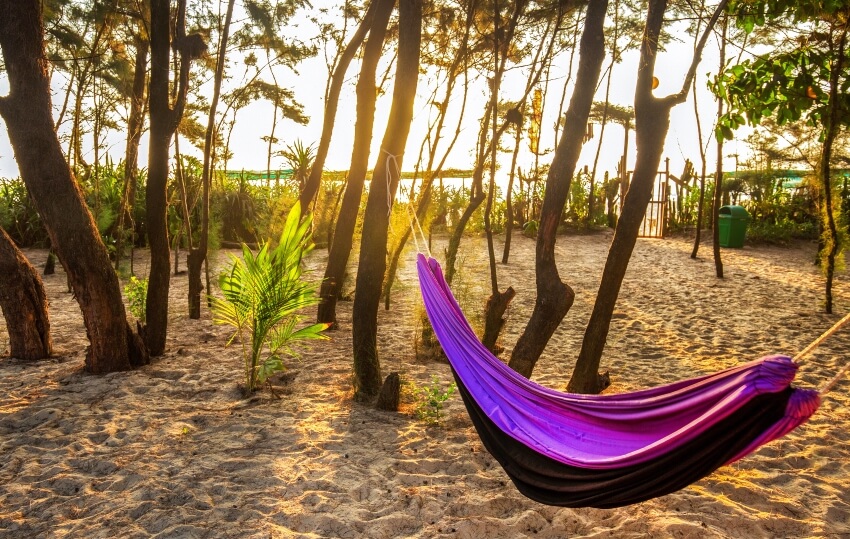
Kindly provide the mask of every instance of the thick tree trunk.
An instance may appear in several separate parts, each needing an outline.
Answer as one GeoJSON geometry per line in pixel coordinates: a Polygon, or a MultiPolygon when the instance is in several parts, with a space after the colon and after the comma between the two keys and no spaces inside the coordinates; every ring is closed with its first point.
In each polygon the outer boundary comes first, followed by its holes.
{"type": "MultiPolygon", "coordinates": [[[[475,14],[475,1],[467,6],[466,19],[463,36],[458,45],[457,53],[452,63],[447,69],[447,78],[444,85],[445,93],[442,101],[438,108],[439,112],[438,120],[429,147],[429,155],[420,199],[416,209],[416,217],[420,225],[425,223],[427,209],[430,204],[434,178],[442,178],[443,168],[461,133],[461,127],[465,115],[468,92],[468,77],[465,78],[460,110],[457,119],[456,129],[438,165],[434,168],[437,150],[442,139],[443,129],[445,125],[446,115],[458,76],[466,70],[461,69],[461,64],[468,66],[468,45],[475,14]]],[[[389,310],[391,292],[395,279],[401,255],[412,231],[407,226],[401,239],[390,257],[390,262],[384,286],[385,310],[389,310]]],[[[430,250],[430,239],[426,249],[430,250]]],[[[425,226],[429,231],[431,227],[425,226]]]]}
{"type": "Polygon", "coordinates": [[[377,160],[365,212],[362,239],[353,309],[353,330],[354,380],[356,398],[363,400],[371,399],[378,393],[382,380],[377,348],[377,315],[386,265],[389,216],[388,200],[394,199],[398,185],[401,163],[413,115],[413,106],[418,81],[422,15],[422,0],[399,0],[399,37],[397,66],[391,111],[382,143],[382,151],[377,160]]]}
{"type": "Polygon", "coordinates": [[[637,153],[635,168],[605,265],[596,301],[585,334],[581,351],[568,390],[577,393],[597,393],[604,389],[603,377],[597,374],[599,359],[605,344],[611,320],[621,286],[653,188],[663,149],[663,145],[669,126],[669,108],[664,105],[653,107],[641,107],[641,112],[636,108],[636,119],[637,133],[636,137],[637,153]]]}
{"type": "Polygon", "coordinates": [[[399,373],[393,372],[387,376],[380,391],[375,405],[377,409],[388,411],[398,411],[400,402],[400,393],[401,383],[399,373]]]}
{"type": "MultiPolygon", "coordinates": [[[[386,9],[387,0],[371,0],[368,8],[362,21],[343,51],[333,72],[328,90],[323,120],[323,127],[316,153],[309,175],[299,196],[302,211],[306,214],[320,187],[324,165],[329,149],[335,122],[336,113],[339,102],[339,98],[346,73],[351,62],[360,46],[373,24],[378,6],[382,9],[386,9]]],[[[384,32],[387,24],[383,24],[384,32]]]]}
{"type": "Polygon", "coordinates": [[[0,0],[0,41],[10,86],[9,94],[0,100],[0,112],[5,122],[22,178],[46,227],[81,308],[90,346],[86,356],[86,370],[95,374],[127,369],[147,362],[147,351],[128,325],[118,280],[91,215],[86,208],[82,194],[65,159],[54,131],[46,57],[43,45],[44,36],[39,2],[35,0],[0,0]]]}
{"type": "Polygon", "coordinates": [[[151,260],[146,301],[146,321],[145,336],[151,355],[158,356],[164,352],[167,332],[168,298],[170,283],[170,254],[167,225],[167,186],[169,171],[169,148],[172,137],[182,116],[188,86],[189,60],[186,49],[188,42],[184,37],[186,0],[180,0],[174,38],[181,57],[176,102],[172,108],[169,96],[169,60],[172,42],[171,35],[171,12],[169,0],[152,0],[150,34],[151,68],[149,91],[150,134],[148,176],[146,188],[146,216],[151,260]]]}
{"type": "Polygon", "coordinates": [[[48,305],[42,281],[36,270],[19,250],[5,231],[0,227],[0,308],[6,321],[10,345],[10,355],[16,358],[28,360],[42,359],[50,356],[52,351],[48,305]]]}
{"type": "Polygon", "coordinates": [[[647,206],[651,196],[669,124],[670,111],[675,105],[685,101],[705,42],[725,4],[721,2],[700,41],[681,91],[664,98],[655,98],[652,94],[652,84],[658,41],[667,4],[666,0],[651,0],[649,4],[635,91],[635,118],[637,157],[632,181],[627,192],[603,272],[598,293],[568,390],[577,393],[598,393],[610,383],[607,376],[598,374],[598,369],[617,299],[647,206]]]}
{"type": "Polygon", "coordinates": [[[380,58],[389,19],[396,0],[375,0],[376,9],[363,56],[360,74],[356,89],[357,97],[357,115],[350,167],[341,206],[337,220],[324,277],[320,290],[320,302],[318,306],[317,321],[321,323],[327,323],[334,327],[336,323],[336,306],[343,282],[347,263],[353,246],[353,238],[368,168],[369,150],[372,141],[376,101],[376,70],[380,58]]]}
{"type": "Polygon", "coordinates": [[[594,93],[605,55],[603,31],[608,1],[589,3],[580,48],[580,56],[575,89],[566,114],[566,122],[547,180],[536,245],[536,272],[537,296],[531,317],[512,354],[509,365],[521,374],[529,378],[536,363],[555,330],[572,305],[575,293],[567,284],[562,282],[556,266],[554,249],[557,229],[581,150],[594,93]]]}

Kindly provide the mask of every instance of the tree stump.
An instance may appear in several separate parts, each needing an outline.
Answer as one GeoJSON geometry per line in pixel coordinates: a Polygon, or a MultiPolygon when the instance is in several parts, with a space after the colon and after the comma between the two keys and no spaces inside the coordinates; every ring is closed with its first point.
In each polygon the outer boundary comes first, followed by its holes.
{"type": "Polygon", "coordinates": [[[510,303],[517,293],[511,286],[504,291],[491,295],[486,304],[485,315],[485,330],[482,339],[482,344],[495,355],[501,352],[501,348],[497,346],[497,341],[500,333],[506,321],[504,315],[510,303]]]}
{"type": "Polygon", "coordinates": [[[400,376],[396,371],[387,376],[379,392],[376,404],[377,409],[389,411],[398,411],[400,400],[400,376]]]}

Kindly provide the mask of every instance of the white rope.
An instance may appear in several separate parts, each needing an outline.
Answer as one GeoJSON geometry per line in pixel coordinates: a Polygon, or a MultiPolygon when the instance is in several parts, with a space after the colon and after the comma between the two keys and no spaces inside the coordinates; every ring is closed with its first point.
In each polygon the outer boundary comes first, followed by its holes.
{"type": "MultiPolygon", "coordinates": [[[[430,258],[431,254],[428,244],[426,236],[416,213],[416,209],[412,205],[412,193],[408,191],[405,195],[407,199],[407,204],[406,209],[409,223],[417,252],[423,252],[419,244],[419,239],[422,239],[424,250],[430,258]]],[[[394,163],[399,180],[398,184],[400,190],[404,191],[404,187],[401,176],[401,172],[398,165],[397,157],[383,149],[381,151],[387,154],[386,168],[387,176],[388,217],[392,210],[392,198],[390,190],[390,180],[391,176],[390,161],[394,163]]]]}
{"type": "Polygon", "coordinates": [[[410,217],[410,212],[413,211],[413,218],[416,219],[415,211],[410,206],[409,202],[406,208],[409,222],[411,226],[411,232],[412,236],[417,252],[422,252],[421,247],[420,249],[418,238],[416,232],[413,227],[413,221],[410,217]]]}
{"type": "Polygon", "coordinates": [[[802,359],[810,354],[825,340],[837,331],[850,320],[850,313],[845,316],[819,337],[807,346],[793,358],[794,362],[799,363],[802,359]]]}
{"type": "Polygon", "coordinates": [[[843,368],[830,380],[820,388],[818,390],[818,394],[824,395],[830,391],[833,387],[850,369],[850,362],[847,362],[843,368]]]}
{"type": "Polygon", "coordinates": [[[401,173],[399,165],[398,166],[397,156],[383,149],[381,150],[388,156],[385,162],[386,170],[387,203],[388,207],[388,217],[392,214],[393,196],[391,190],[391,183],[392,175],[391,162],[395,169],[399,180],[399,184],[401,184],[401,173]]]}
{"type": "MultiPolygon", "coordinates": [[[[810,354],[821,344],[850,321],[850,312],[837,322],[828,330],[819,337],[813,341],[794,357],[793,361],[798,364],[802,364],[802,359],[810,354]]],[[[828,393],[835,385],[850,369],[850,361],[848,361],[840,371],[835,376],[817,390],[822,395],[828,393]]]]}

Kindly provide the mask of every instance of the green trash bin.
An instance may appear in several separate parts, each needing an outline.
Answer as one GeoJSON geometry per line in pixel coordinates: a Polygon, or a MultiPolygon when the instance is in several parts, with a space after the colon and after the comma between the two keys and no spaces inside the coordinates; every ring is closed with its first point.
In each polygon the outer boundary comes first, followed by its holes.
{"type": "Polygon", "coordinates": [[[743,207],[735,205],[726,205],[719,208],[719,242],[721,247],[739,248],[743,247],[748,223],[750,219],[750,215],[743,207]]]}

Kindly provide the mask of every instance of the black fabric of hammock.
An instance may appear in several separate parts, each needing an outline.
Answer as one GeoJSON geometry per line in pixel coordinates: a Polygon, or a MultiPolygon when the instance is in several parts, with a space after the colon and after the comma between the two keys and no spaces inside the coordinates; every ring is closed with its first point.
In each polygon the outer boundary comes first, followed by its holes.
{"type": "Polygon", "coordinates": [[[645,463],[615,469],[592,469],[569,466],[539,453],[506,434],[493,423],[475,402],[459,378],[455,377],[458,388],[469,414],[483,444],[505,470],[519,491],[530,499],[552,506],[612,508],[633,504],[676,491],[704,477],[725,464],[784,415],[792,389],[757,396],[732,415],[714,425],[704,433],[693,440],[645,463]]]}

